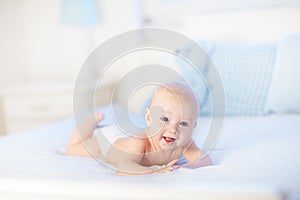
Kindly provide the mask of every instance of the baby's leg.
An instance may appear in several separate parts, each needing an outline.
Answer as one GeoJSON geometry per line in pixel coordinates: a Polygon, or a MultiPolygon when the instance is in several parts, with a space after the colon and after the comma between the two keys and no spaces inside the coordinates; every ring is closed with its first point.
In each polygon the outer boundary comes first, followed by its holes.
{"type": "Polygon", "coordinates": [[[99,121],[102,121],[104,119],[104,115],[100,113],[94,113],[89,116],[89,117],[79,124],[77,128],[73,131],[78,133],[76,134],[79,135],[82,140],[84,140],[91,137],[93,134],[93,132],[98,126],[99,121]]]}
{"type": "Polygon", "coordinates": [[[93,135],[93,131],[97,128],[99,121],[103,120],[104,119],[104,115],[100,113],[94,113],[91,115],[80,124],[75,129],[72,134],[71,138],[67,147],[67,153],[68,155],[87,156],[92,156],[88,153],[91,153],[96,156],[97,155],[101,154],[96,138],[92,137],[93,135]],[[88,147],[88,149],[85,148],[88,147]]]}

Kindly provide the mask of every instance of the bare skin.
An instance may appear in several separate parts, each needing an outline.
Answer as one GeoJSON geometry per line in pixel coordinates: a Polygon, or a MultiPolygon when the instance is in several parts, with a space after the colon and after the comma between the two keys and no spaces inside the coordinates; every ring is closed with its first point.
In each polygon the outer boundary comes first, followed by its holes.
{"type": "MultiPolygon", "coordinates": [[[[109,148],[106,158],[107,161],[118,165],[117,175],[133,175],[156,174],[169,172],[181,167],[194,168],[211,165],[211,161],[209,157],[196,146],[192,138],[192,133],[198,122],[196,122],[199,110],[199,106],[196,99],[191,91],[187,86],[177,83],[170,83],[163,87],[159,87],[154,94],[152,98],[150,109],[146,109],[145,115],[147,127],[140,132],[132,136],[116,140],[113,145],[109,148]],[[182,166],[175,165],[183,155],[188,163],[182,166]],[[157,169],[151,168],[154,165],[158,165],[161,167],[157,169]]],[[[93,135],[93,131],[104,117],[100,112],[88,118],[77,127],[74,131],[67,147],[67,155],[82,156],[88,156],[101,157],[101,152],[98,141],[93,135]],[[79,130],[81,139],[77,136],[79,130]],[[88,145],[89,153],[85,148],[88,145]]]]}

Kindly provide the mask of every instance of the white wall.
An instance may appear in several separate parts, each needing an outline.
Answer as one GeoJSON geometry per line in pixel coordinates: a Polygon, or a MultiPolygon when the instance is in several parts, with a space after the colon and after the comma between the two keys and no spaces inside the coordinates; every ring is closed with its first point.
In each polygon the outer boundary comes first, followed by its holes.
{"type": "Polygon", "coordinates": [[[100,22],[98,26],[86,28],[62,25],[60,18],[62,1],[58,0],[0,0],[0,86],[43,83],[73,83],[80,67],[88,55],[95,47],[114,35],[135,28],[137,23],[133,5],[134,0],[98,0],[100,15],[100,22]]]}
{"type": "Polygon", "coordinates": [[[22,6],[19,0],[2,0],[0,3],[0,84],[15,84],[16,82],[21,83],[28,81],[28,51],[26,47],[25,42],[24,25],[22,15],[22,6]]]}
{"type": "Polygon", "coordinates": [[[228,0],[226,4],[221,0],[213,1],[208,3],[202,0],[166,1],[152,0],[97,0],[100,12],[100,24],[94,27],[86,28],[62,25],[60,18],[62,0],[0,0],[0,86],[45,83],[62,83],[73,84],[81,65],[92,50],[108,38],[125,31],[133,29],[139,26],[140,22],[137,15],[148,17],[153,21],[147,25],[171,28],[194,38],[202,37],[203,39],[239,41],[248,40],[274,41],[292,30],[300,32],[300,13],[299,0],[274,0],[252,1],[228,0]],[[290,2],[286,6],[283,2],[290,2]],[[248,4],[251,8],[246,10],[248,4]]]}

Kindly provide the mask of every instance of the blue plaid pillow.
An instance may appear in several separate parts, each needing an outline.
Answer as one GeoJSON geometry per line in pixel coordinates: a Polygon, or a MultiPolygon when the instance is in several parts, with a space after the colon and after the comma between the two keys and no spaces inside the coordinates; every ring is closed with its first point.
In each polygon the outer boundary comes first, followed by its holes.
{"type": "Polygon", "coordinates": [[[200,47],[204,50],[202,55],[198,55],[191,49],[188,46],[182,49],[179,49],[180,52],[184,51],[184,54],[189,57],[197,57],[200,61],[201,59],[201,66],[195,66],[197,69],[194,68],[191,64],[184,61],[180,58],[175,59],[179,65],[179,67],[180,73],[182,77],[192,88],[196,94],[201,104],[202,104],[206,101],[207,97],[208,91],[206,80],[206,74],[211,61],[209,56],[212,52],[214,48],[214,43],[201,40],[199,40],[195,42],[197,42],[200,47]]]}
{"type": "MultiPolygon", "coordinates": [[[[247,44],[221,44],[216,46],[211,54],[211,58],[215,66],[219,72],[223,82],[226,98],[226,115],[260,115],[265,114],[264,107],[268,93],[271,81],[274,65],[276,54],[276,45],[272,44],[249,45],[247,44]]],[[[202,104],[201,114],[210,114],[212,109],[211,104],[210,91],[206,97],[205,101],[202,104]]],[[[210,73],[209,68],[205,78],[212,79],[213,84],[214,75],[210,73]]],[[[212,90],[217,86],[211,85],[212,90]]]]}

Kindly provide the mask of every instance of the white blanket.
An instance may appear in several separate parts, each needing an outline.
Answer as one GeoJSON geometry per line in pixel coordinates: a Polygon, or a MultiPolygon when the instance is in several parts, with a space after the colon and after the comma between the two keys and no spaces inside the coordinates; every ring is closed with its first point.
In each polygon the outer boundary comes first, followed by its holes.
{"type": "MultiPolygon", "coordinates": [[[[271,115],[256,117],[234,117],[226,119],[222,135],[214,149],[210,155],[215,165],[196,169],[179,169],[167,174],[132,177],[117,177],[113,171],[92,158],[65,156],[62,151],[67,143],[74,126],[73,119],[62,120],[46,126],[23,132],[10,134],[0,138],[0,179],[7,180],[14,179],[37,180],[59,180],[80,182],[85,181],[134,184],[145,184],[166,186],[185,190],[200,191],[216,191],[220,190],[241,191],[254,191],[258,192],[262,190],[275,192],[276,194],[293,195],[298,194],[300,187],[300,115],[271,115]]],[[[199,136],[197,143],[201,145],[201,138],[208,126],[210,120],[204,118],[200,120],[199,136]]],[[[108,115],[102,124],[112,124],[112,118],[108,115]]],[[[100,109],[105,113],[109,113],[109,108],[100,109]]],[[[0,195],[2,185],[0,183],[0,195]]]]}

